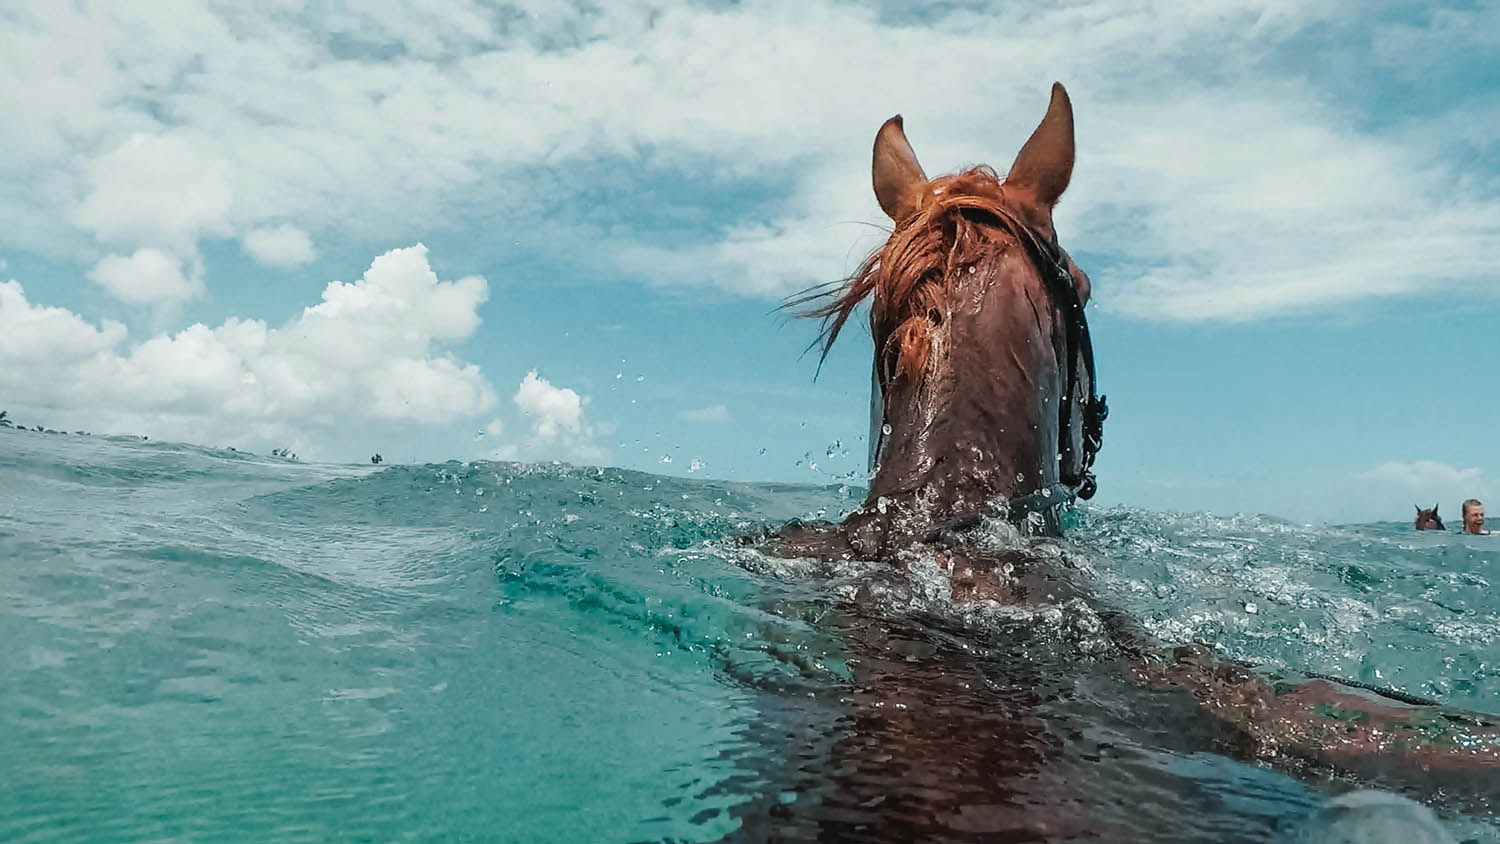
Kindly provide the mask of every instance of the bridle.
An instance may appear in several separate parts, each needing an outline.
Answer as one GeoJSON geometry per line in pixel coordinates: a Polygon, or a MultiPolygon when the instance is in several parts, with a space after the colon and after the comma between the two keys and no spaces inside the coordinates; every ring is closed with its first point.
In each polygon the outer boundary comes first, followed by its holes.
{"type": "MultiPolygon", "coordinates": [[[[1108,415],[1107,397],[1098,395],[1094,356],[1084,307],[1068,265],[1068,258],[1054,237],[1044,238],[1036,229],[1005,209],[997,207],[974,212],[994,217],[1023,245],[1046,284],[1056,309],[1064,316],[1066,384],[1059,410],[1059,440],[1056,453],[1061,457],[1060,483],[1008,501],[1003,516],[1010,521],[1020,521],[1036,514],[1049,518],[1059,507],[1076,499],[1089,500],[1097,491],[1097,482],[1091,468],[1102,445],[1102,426],[1108,415]],[[1078,427],[1077,444],[1073,434],[1078,427]]],[[[880,369],[881,356],[877,354],[872,379],[870,471],[874,471],[885,444],[883,385],[880,369]]],[[[978,513],[950,520],[937,533],[978,523],[978,513]]]]}
{"type": "Polygon", "coordinates": [[[1027,248],[1053,296],[1055,307],[1062,313],[1065,327],[1067,383],[1059,413],[1059,453],[1063,459],[1063,466],[1068,467],[1075,448],[1071,433],[1075,417],[1081,426],[1078,469],[1061,477],[1062,483],[1072,489],[1073,497],[1089,501],[1097,491],[1097,482],[1091,468],[1102,445],[1102,428],[1108,414],[1107,397],[1097,395],[1097,379],[1090,335],[1084,308],[1068,264],[1069,260],[1054,236],[1046,240],[1034,229],[1004,209],[996,209],[999,217],[1027,248]]]}

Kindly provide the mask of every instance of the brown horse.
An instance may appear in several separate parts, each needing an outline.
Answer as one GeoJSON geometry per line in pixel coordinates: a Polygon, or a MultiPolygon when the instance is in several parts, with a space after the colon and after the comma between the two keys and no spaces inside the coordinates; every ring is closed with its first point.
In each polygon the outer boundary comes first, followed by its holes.
{"type": "MultiPolygon", "coordinates": [[[[772,549],[784,555],[885,561],[907,567],[932,563],[949,579],[954,602],[990,600],[1020,607],[1060,607],[1101,620],[1118,659],[1105,680],[1143,721],[1175,725],[1155,738],[1182,751],[1215,748],[1256,758],[1295,759],[1349,771],[1463,771],[1500,765],[1500,727],[1488,719],[1321,678],[1270,679],[1199,647],[1169,648],[1099,601],[1051,558],[989,548],[965,531],[988,514],[1055,535],[1060,505],[1093,494],[1091,467],[1106,410],[1095,394],[1092,354],[1083,313],[1091,283],[1058,243],[1051,212],[1070,181],[1074,160],[1073,115],[1066,91],[1054,84],[1049,109],[1003,180],[986,167],[928,180],[896,116],[879,128],[873,151],[874,195],[895,226],[891,236],[841,287],[794,301],[824,321],[824,355],[860,303],[871,298],[870,325],[875,343],[871,483],[866,502],[839,525],[789,524],[773,538],[772,549]]],[[[849,733],[835,744],[831,769],[837,772],[812,838],[864,840],[863,823],[891,838],[953,840],[966,837],[1121,837],[1110,812],[1143,799],[1128,790],[1106,799],[1079,793],[1131,780],[1096,751],[1075,750],[1054,713],[1086,666],[1069,660],[1039,664],[1040,646],[999,642],[996,651],[1032,658],[992,658],[943,636],[923,642],[923,631],[901,631],[902,622],[873,616],[856,602],[843,619],[854,683],[849,733]]]]}
{"type": "Polygon", "coordinates": [[[1415,529],[1419,531],[1428,530],[1444,531],[1445,527],[1438,513],[1438,506],[1436,503],[1432,509],[1424,509],[1416,505],[1415,529]]]}
{"type": "Polygon", "coordinates": [[[970,523],[986,512],[1002,515],[1046,533],[1058,534],[1057,509],[1074,498],[1093,495],[1092,460],[1098,450],[1105,405],[1094,397],[1093,359],[1083,308],[1090,296],[1090,281],[1058,244],[1051,213],[1070,181],[1074,160],[1073,117],[1066,91],[1055,84],[1049,109],[1003,180],[987,166],[928,181],[904,134],[901,116],[890,118],[876,135],[872,177],[877,200],[896,226],[890,237],[841,288],[797,300],[808,315],[824,318],[824,356],[858,305],[871,297],[870,325],[875,344],[871,439],[874,474],[864,506],[844,521],[840,536],[857,555],[878,556],[945,527],[970,523]]]}

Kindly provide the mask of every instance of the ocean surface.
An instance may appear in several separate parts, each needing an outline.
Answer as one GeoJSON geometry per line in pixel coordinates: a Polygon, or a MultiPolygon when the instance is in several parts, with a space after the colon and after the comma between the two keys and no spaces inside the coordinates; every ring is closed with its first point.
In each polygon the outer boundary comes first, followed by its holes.
{"type": "MultiPolygon", "coordinates": [[[[836,518],[859,502],[860,489],[691,481],[615,469],[487,463],[379,467],[296,463],[238,452],[131,439],[0,432],[0,841],[550,841],[883,840],[884,795],[922,788],[1004,792],[968,831],[993,841],[1046,789],[1061,790],[1114,841],[1284,841],[1344,782],[1201,749],[1144,693],[1115,678],[1097,618],[1084,606],[1021,608],[954,602],[931,564],[900,572],[868,563],[774,559],[735,539],[792,518],[836,518]],[[951,781],[904,780],[902,754],[947,753],[942,744],[906,747],[859,712],[874,706],[947,720],[955,745],[1006,747],[1026,787],[976,781],[974,771],[955,770],[951,781]],[[842,762],[861,734],[886,762],[857,772],[842,762]]],[[[1067,540],[1022,540],[997,527],[989,541],[1052,559],[1165,640],[1213,642],[1221,653],[1275,669],[1326,672],[1500,714],[1500,538],[1412,532],[1407,523],[1311,527],[1262,516],[1228,517],[1083,507],[1067,515],[1067,540]]],[[[1500,841],[1494,810],[1417,792],[1456,841],[1500,841]]]]}

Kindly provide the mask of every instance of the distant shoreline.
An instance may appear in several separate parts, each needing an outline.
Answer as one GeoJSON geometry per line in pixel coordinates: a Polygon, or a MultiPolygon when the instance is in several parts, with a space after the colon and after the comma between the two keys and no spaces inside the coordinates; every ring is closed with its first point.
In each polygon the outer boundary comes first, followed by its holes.
{"type": "MultiPolygon", "coordinates": [[[[30,426],[16,422],[10,418],[7,411],[0,411],[0,431],[5,429],[54,435],[95,437],[93,432],[81,430],[70,431],[48,428],[41,425],[30,426]]],[[[286,448],[276,448],[266,455],[294,462],[302,462],[296,453],[286,448]]],[[[149,436],[136,434],[111,434],[105,436],[115,436],[150,441],[149,436]]],[[[228,451],[246,454],[257,454],[254,452],[236,448],[232,446],[224,446],[228,451]]]]}

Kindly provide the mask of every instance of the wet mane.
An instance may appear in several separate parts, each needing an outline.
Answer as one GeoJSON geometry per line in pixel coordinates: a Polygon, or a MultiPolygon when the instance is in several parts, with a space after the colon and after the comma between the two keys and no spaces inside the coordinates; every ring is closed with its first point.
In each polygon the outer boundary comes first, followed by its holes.
{"type": "Polygon", "coordinates": [[[819,340],[824,358],[856,307],[873,293],[871,321],[879,359],[895,365],[885,368],[895,376],[921,381],[930,357],[933,331],[943,324],[958,272],[995,259],[1009,247],[1014,237],[1014,213],[1005,208],[1000,177],[989,166],[979,166],[958,174],[933,179],[918,212],[896,228],[886,243],[867,257],[858,270],[837,288],[813,293],[789,303],[793,306],[812,305],[798,315],[824,320],[819,340]],[[1013,235],[996,237],[1001,231],[1013,235]]]}

